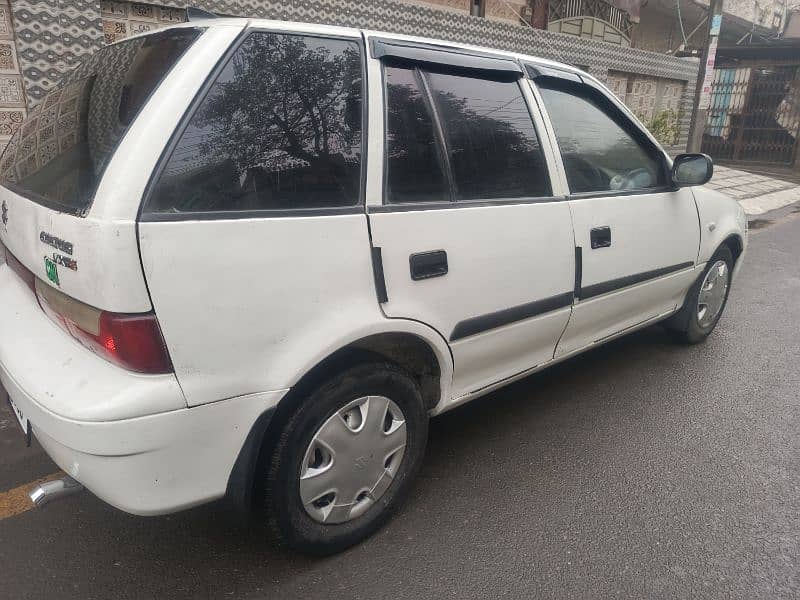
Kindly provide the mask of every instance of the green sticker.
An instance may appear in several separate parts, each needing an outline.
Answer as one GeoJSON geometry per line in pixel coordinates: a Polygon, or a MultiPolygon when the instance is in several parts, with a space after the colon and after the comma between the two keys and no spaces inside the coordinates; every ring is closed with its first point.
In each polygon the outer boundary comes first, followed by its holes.
{"type": "Polygon", "coordinates": [[[59,277],[56,263],[49,258],[44,257],[47,276],[50,281],[60,286],[59,277]]]}

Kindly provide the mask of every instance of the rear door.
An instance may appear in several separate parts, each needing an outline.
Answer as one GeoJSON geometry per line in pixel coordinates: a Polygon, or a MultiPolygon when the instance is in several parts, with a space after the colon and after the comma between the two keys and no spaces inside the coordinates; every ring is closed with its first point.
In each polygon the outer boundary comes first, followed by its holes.
{"type": "Polygon", "coordinates": [[[557,77],[547,75],[535,79],[556,138],[569,188],[569,202],[575,230],[576,255],[581,262],[581,273],[576,290],[577,297],[572,317],[558,348],[558,355],[570,353],[632,327],[663,317],[675,309],[694,280],[700,237],[697,209],[690,189],[672,189],[669,184],[668,163],[664,153],[599,85],[574,75],[557,77]]]}
{"type": "Polygon", "coordinates": [[[520,84],[521,71],[514,60],[443,51],[400,41],[373,40],[373,52],[380,60],[370,61],[371,80],[380,84],[371,88],[372,123],[380,124],[385,111],[385,136],[379,136],[370,164],[386,165],[382,177],[370,178],[369,217],[374,250],[379,256],[386,285],[381,307],[387,316],[415,319],[433,326],[450,344],[454,359],[453,398],[459,398],[552,359],[554,348],[569,318],[574,280],[573,237],[568,205],[553,194],[548,165],[553,160],[540,138],[540,116],[529,109],[525,89],[520,84]]]}
{"type": "Polygon", "coordinates": [[[301,24],[284,24],[279,32],[250,28],[221,61],[189,109],[165,151],[143,209],[139,224],[141,255],[149,289],[179,381],[190,405],[291,387],[298,377],[346,342],[368,334],[358,326],[382,320],[375,298],[368,229],[362,190],[363,100],[364,94],[363,41],[358,31],[301,24]]]}

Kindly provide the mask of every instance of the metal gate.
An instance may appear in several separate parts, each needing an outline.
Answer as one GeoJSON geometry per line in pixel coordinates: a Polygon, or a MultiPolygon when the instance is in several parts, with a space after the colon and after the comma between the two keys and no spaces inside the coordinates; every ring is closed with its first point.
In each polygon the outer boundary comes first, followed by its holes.
{"type": "Polygon", "coordinates": [[[702,151],[709,154],[714,158],[738,161],[780,164],[792,164],[797,154],[800,135],[800,65],[726,68],[716,68],[712,89],[711,102],[702,142],[702,151]]]}

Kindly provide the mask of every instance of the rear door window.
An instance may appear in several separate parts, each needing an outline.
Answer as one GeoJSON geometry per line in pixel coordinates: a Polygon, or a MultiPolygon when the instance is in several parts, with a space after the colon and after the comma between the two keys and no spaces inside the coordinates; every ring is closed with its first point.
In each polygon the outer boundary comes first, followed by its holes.
{"type": "Polygon", "coordinates": [[[516,80],[487,78],[459,70],[390,65],[384,67],[387,118],[386,163],[386,203],[400,203],[521,199],[547,197],[552,194],[547,166],[535,127],[519,84],[516,80]]]}
{"type": "Polygon", "coordinates": [[[416,68],[390,66],[385,69],[387,104],[387,146],[386,151],[387,201],[391,203],[438,202],[451,200],[441,148],[438,143],[429,100],[424,89],[423,74],[416,68]]]}
{"type": "Polygon", "coordinates": [[[129,127],[152,93],[186,50],[201,34],[202,30],[195,28],[180,28],[164,31],[108,46],[98,51],[65,77],[60,85],[46,96],[30,113],[26,121],[10,141],[0,159],[0,184],[44,206],[83,217],[90,210],[95,192],[107,165],[129,127]]]}
{"type": "Polygon", "coordinates": [[[147,210],[151,213],[223,212],[245,214],[252,211],[317,209],[354,206],[360,202],[363,102],[362,51],[357,41],[290,34],[254,32],[247,37],[224,67],[195,111],[177,141],[152,192],[147,210]]]}
{"type": "Polygon", "coordinates": [[[549,196],[551,192],[546,165],[538,137],[519,85],[516,81],[500,81],[447,73],[429,72],[426,75],[444,132],[446,149],[451,166],[456,200],[531,198],[549,196]]]}

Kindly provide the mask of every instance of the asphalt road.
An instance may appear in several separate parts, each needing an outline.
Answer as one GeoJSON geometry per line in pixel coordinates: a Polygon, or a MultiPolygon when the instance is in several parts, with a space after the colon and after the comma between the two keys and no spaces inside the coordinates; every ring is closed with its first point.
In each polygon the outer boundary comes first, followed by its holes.
{"type": "MultiPolygon", "coordinates": [[[[140,518],[121,514],[85,492],[52,505],[0,520],[0,598],[306,598],[800,598],[800,239],[800,213],[786,209],[776,218],[769,216],[751,236],[751,249],[720,326],[706,344],[689,348],[675,345],[658,326],[638,332],[434,420],[425,468],[406,508],[378,535],[344,554],[321,560],[294,555],[213,505],[170,517],[140,518]]],[[[25,449],[8,412],[0,412],[0,493],[57,470],[37,448],[25,449]]]]}

